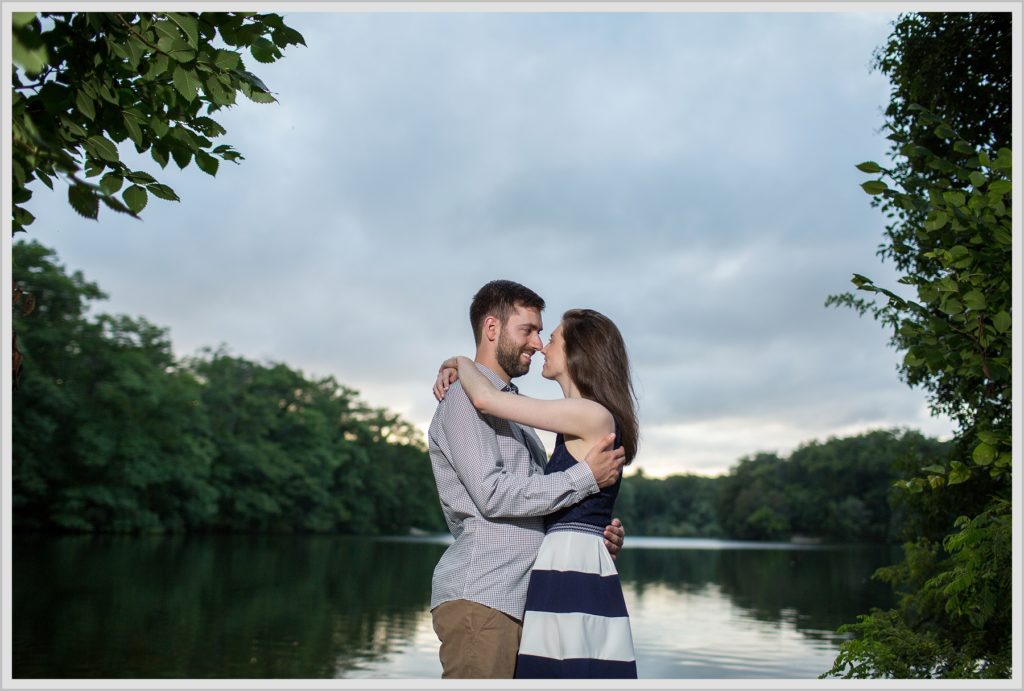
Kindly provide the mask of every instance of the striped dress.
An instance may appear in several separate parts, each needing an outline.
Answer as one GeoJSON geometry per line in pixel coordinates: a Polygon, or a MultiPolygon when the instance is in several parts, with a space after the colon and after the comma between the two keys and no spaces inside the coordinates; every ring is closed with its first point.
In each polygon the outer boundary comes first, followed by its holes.
{"type": "MultiPolygon", "coordinates": [[[[604,543],[603,530],[611,521],[614,503],[622,477],[619,481],[574,505],[550,515],[545,521],[546,533],[530,576],[522,635],[515,674],[515,678],[638,678],[630,624],[618,573],[604,543]]],[[[545,473],[563,471],[577,463],[566,447],[560,433],[545,473]]]]}

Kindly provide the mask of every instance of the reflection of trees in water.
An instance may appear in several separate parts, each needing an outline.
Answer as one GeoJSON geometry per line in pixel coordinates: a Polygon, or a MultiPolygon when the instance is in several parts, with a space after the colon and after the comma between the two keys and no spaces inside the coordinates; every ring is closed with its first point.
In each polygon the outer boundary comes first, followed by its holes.
{"type": "Polygon", "coordinates": [[[230,536],[19,538],[16,543],[13,574],[14,600],[13,617],[14,677],[329,677],[390,652],[396,643],[410,639],[429,601],[431,572],[444,546],[401,544],[327,536],[230,536]]]}
{"type": "Polygon", "coordinates": [[[837,640],[834,629],[873,607],[889,607],[894,599],[888,586],[872,580],[871,576],[879,566],[892,563],[899,555],[884,547],[850,548],[841,549],[805,550],[770,550],[748,549],[699,550],[625,549],[617,564],[624,583],[632,585],[641,598],[646,588],[656,584],[663,584],[681,593],[697,593],[714,586],[735,605],[759,620],[773,623],[785,621],[807,636],[820,639],[837,640]]]}

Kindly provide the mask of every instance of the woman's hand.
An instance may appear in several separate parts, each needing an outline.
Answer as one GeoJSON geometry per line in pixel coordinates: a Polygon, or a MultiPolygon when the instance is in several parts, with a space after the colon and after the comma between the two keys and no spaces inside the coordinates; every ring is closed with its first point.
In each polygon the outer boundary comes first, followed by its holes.
{"type": "Polygon", "coordinates": [[[444,397],[451,384],[458,379],[458,357],[452,357],[443,362],[439,369],[438,375],[433,388],[433,392],[436,400],[441,401],[444,397]]]}

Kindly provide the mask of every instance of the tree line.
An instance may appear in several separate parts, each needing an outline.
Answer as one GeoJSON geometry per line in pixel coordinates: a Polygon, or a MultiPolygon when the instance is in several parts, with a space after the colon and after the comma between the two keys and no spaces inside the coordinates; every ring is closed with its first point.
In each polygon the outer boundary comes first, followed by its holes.
{"type": "MultiPolygon", "coordinates": [[[[399,416],[361,401],[357,392],[329,377],[312,378],[283,363],[257,363],[219,348],[181,359],[173,356],[168,331],[141,318],[103,314],[89,316],[91,304],[106,297],[97,285],[59,265],[55,252],[34,241],[12,247],[15,285],[37,301],[33,313],[13,315],[22,338],[25,363],[13,411],[13,494],[16,529],[100,532],[181,532],[188,531],[394,533],[445,530],[422,434],[399,416]]],[[[639,472],[624,481],[616,510],[631,534],[775,540],[802,535],[837,541],[896,541],[905,516],[893,504],[893,481],[945,454],[946,445],[910,431],[876,431],[861,436],[806,444],[784,459],[767,452],[746,458],[722,478],[683,474],[655,480],[639,472]]]]}
{"type": "Polygon", "coordinates": [[[649,478],[640,471],[623,481],[616,509],[631,534],[726,538],[749,540],[787,540],[798,537],[831,542],[900,542],[917,526],[915,498],[898,491],[893,485],[898,479],[912,476],[919,468],[949,456],[949,444],[910,430],[877,430],[859,435],[805,443],[785,458],[773,453],[760,453],[744,458],[726,474],[716,478],[697,475],[674,475],[660,480],[649,478]]]}
{"type": "Polygon", "coordinates": [[[98,286],[58,265],[55,252],[34,241],[13,245],[13,275],[16,286],[34,299],[36,306],[29,314],[15,313],[13,322],[21,335],[24,364],[12,411],[13,501],[14,528],[21,530],[144,532],[219,531],[290,531],[367,533],[444,529],[424,444],[416,428],[393,412],[369,406],[332,377],[312,378],[282,363],[258,363],[217,348],[180,360],[173,356],[167,330],[136,317],[86,314],[91,303],[104,297],[98,286]]]}

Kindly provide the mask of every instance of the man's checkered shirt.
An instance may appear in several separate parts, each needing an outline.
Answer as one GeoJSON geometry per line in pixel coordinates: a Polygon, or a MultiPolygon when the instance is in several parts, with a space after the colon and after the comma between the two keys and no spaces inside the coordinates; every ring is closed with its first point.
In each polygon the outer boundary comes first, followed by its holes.
{"type": "MultiPolygon", "coordinates": [[[[581,462],[564,472],[543,475],[547,456],[537,434],[530,428],[476,411],[459,382],[454,383],[438,406],[429,429],[429,453],[443,513],[454,540],[435,567],[432,584],[431,609],[451,600],[468,599],[488,606],[521,620],[524,613],[529,573],[544,536],[543,517],[600,490],[587,464],[581,462]]],[[[479,362],[476,367],[500,390],[516,390],[479,362]]]]}

